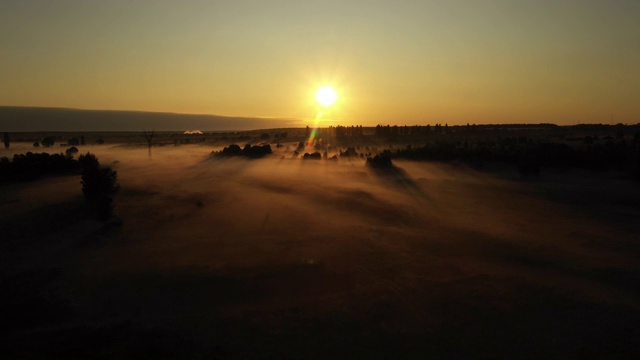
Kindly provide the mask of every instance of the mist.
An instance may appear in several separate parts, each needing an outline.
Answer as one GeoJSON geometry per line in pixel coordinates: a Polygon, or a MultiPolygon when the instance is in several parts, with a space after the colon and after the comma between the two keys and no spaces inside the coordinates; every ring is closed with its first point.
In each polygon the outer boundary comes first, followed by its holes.
{"type": "MultiPolygon", "coordinates": [[[[582,325],[620,334],[638,318],[636,292],[639,225],[633,222],[638,210],[628,204],[640,198],[638,188],[626,182],[613,180],[613,185],[593,192],[601,177],[583,178],[578,174],[548,175],[546,182],[520,181],[507,171],[481,172],[461,165],[395,161],[394,172],[375,171],[357,157],[338,161],[304,160],[294,154],[295,142],[262,159],[220,158],[210,154],[220,148],[195,145],[152,147],[121,145],[79,147],[80,153],[95,152],[102,165],[116,169],[121,187],[114,209],[122,225],[107,227],[86,222],[63,231],[65,255],[50,249],[37,259],[38,266],[62,270],[56,295],[73,305],[73,321],[64,325],[90,333],[118,331],[123,325],[132,336],[171,339],[163,350],[174,356],[221,352],[239,358],[269,353],[313,358],[319,341],[350,349],[353,341],[367,345],[354,351],[359,356],[432,353],[450,356],[456,342],[463,341],[459,354],[477,357],[516,353],[525,345],[517,339],[527,336],[529,344],[545,343],[545,354],[575,354],[576,349],[564,342],[549,345],[547,337],[573,333],[571,343],[599,346],[609,339],[578,331],[582,325]],[[599,311],[609,311],[609,318],[593,317],[599,311]],[[616,326],[606,322],[616,318],[616,326]]],[[[78,197],[78,177],[39,182],[5,197],[36,198],[46,205],[78,197]]],[[[39,337],[58,332],[57,328],[36,330],[39,337]]],[[[150,352],[143,342],[135,345],[150,352]]],[[[16,338],[28,336],[18,330],[16,338]]]]}

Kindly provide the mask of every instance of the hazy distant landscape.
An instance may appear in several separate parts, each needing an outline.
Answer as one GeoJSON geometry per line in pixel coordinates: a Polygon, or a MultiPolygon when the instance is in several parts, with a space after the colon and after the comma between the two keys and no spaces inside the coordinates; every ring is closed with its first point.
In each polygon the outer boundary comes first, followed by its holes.
{"type": "MultiPolygon", "coordinates": [[[[120,190],[115,196],[113,220],[102,221],[85,211],[79,175],[46,176],[36,181],[0,184],[3,307],[12,309],[3,320],[3,352],[13,358],[50,357],[273,358],[316,358],[339,357],[371,358],[466,357],[603,357],[632,358],[638,353],[639,283],[639,182],[615,167],[602,172],[566,166],[541,166],[537,175],[521,173],[517,163],[490,161],[411,161],[398,158],[408,147],[466,138],[498,139],[493,129],[464,133],[465,126],[427,135],[410,145],[411,134],[389,138],[368,127],[364,135],[331,137],[332,129],[318,129],[315,145],[304,144],[309,130],[301,128],[193,135],[157,133],[150,150],[142,132],[84,134],[88,144],[78,146],[79,154],[92,152],[102,164],[117,171],[120,190]],[[268,146],[273,152],[258,158],[220,155],[232,143],[268,146]],[[368,167],[366,157],[391,151],[392,167],[368,167]],[[327,151],[316,160],[304,154],[327,151]]],[[[540,127],[504,126],[499,137],[517,136],[538,141],[564,139],[572,148],[585,146],[586,136],[620,138],[595,142],[625,142],[637,152],[638,142],[634,127],[540,127]]],[[[12,142],[10,148],[0,150],[1,157],[34,151],[32,140],[48,133],[22,133],[23,142],[12,142]]],[[[56,136],[56,145],[41,150],[54,153],[67,149],[62,144],[80,133],[56,136]]]]}
{"type": "Polygon", "coordinates": [[[278,128],[295,126],[299,121],[284,119],[276,119],[206,115],[134,111],[81,110],[79,109],[34,107],[0,106],[0,127],[3,131],[22,132],[46,131],[63,132],[73,132],[82,131],[86,132],[105,131],[139,131],[143,129],[163,131],[173,131],[183,129],[197,129],[209,131],[248,130],[264,127],[278,128]]]}

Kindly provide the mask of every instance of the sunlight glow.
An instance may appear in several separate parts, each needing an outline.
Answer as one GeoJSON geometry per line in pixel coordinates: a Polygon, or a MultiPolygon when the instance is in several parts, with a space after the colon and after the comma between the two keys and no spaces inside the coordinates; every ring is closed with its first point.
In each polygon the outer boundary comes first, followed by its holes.
{"type": "Polygon", "coordinates": [[[321,104],[323,106],[327,107],[331,106],[335,102],[337,98],[337,94],[333,88],[329,86],[324,86],[320,88],[319,88],[317,92],[316,93],[316,98],[317,102],[321,104]]]}

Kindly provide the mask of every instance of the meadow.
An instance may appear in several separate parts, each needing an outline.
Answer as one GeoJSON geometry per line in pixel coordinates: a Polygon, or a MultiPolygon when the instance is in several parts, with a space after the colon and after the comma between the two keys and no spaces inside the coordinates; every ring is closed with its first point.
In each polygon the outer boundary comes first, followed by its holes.
{"type": "MultiPolygon", "coordinates": [[[[216,141],[181,135],[159,134],[150,150],[139,134],[87,134],[88,145],[78,146],[79,153],[92,152],[103,164],[116,170],[121,188],[114,200],[114,218],[103,222],[86,214],[78,175],[47,176],[34,181],[0,184],[0,267],[2,275],[2,353],[11,358],[279,358],[283,359],[366,358],[635,358],[639,354],[640,254],[640,186],[620,172],[546,168],[535,178],[523,177],[514,166],[485,162],[481,168],[464,162],[414,161],[395,157],[390,172],[365,166],[364,157],[337,156],[336,160],[302,160],[304,149],[296,153],[305,129],[289,130],[289,135],[272,145],[273,153],[258,159],[212,155],[232,143],[261,142],[260,133],[216,135],[216,141]],[[94,144],[97,138],[105,138],[103,146],[94,144]]],[[[27,133],[0,156],[36,151],[60,152],[65,146],[34,150],[27,133]]],[[[352,145],[360,152],[400,147],[386,140],[358,145],[354,139],[345,146],[333,148],[328,158],[352,145]]]]}

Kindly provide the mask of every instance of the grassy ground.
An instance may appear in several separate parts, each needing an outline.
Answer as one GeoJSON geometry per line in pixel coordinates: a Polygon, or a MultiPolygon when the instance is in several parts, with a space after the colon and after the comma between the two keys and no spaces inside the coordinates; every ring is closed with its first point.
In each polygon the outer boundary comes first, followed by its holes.
{"type": "Polygon", "coordinates": [[[2,353],[11,358],[369,358],[638,358],[639,346],[640,245],[639,240],[640,190],[637,185],[608,174],[543,172],[541,179],[524,181],[509,170],[476,171],[444,164],[396,162],[397,170],[386,174],[367,170],[362,160],[332,162],[292,160],[285,153],[261,160],[211,159],[205,146],[156,148],[150,161],[146,149],[108,147],[96,152],[102,163],[116,166],[122,189],[115,202],[121,226],[94,221],[84,214],[78,176],[0,187],[0,255],[2,275],[2,353]]]}

